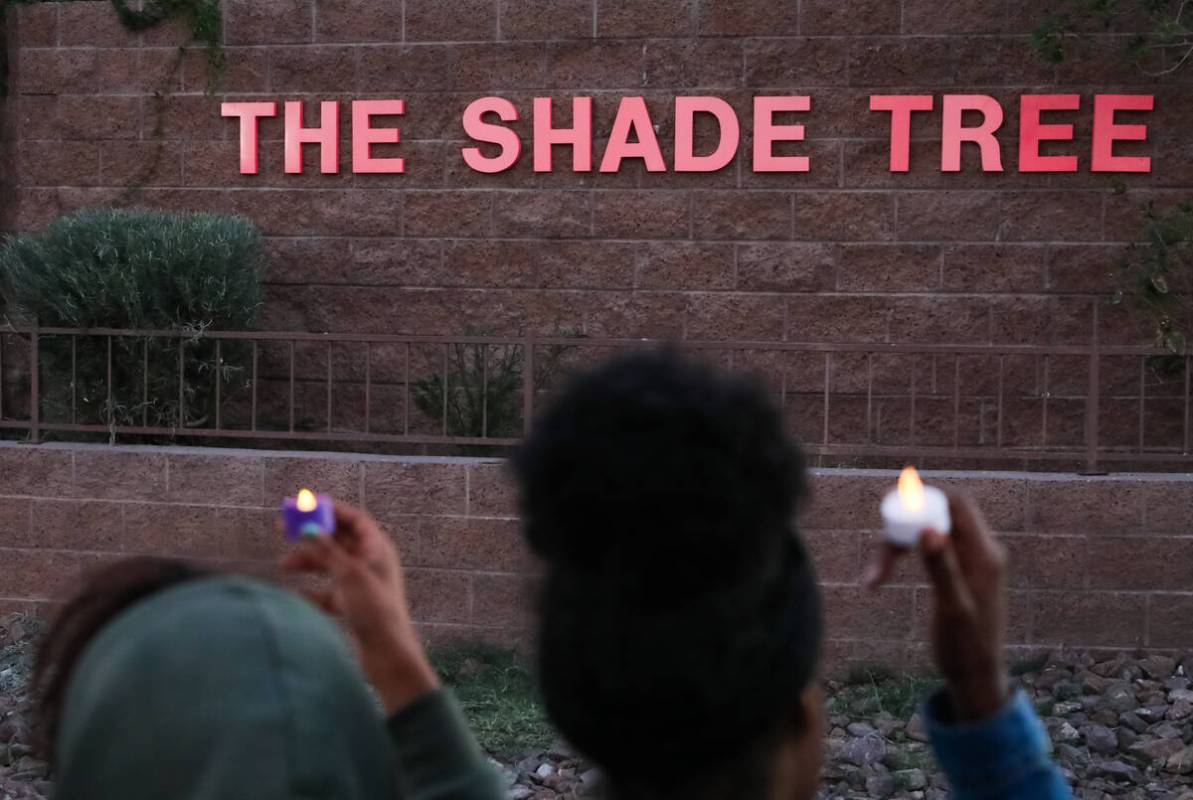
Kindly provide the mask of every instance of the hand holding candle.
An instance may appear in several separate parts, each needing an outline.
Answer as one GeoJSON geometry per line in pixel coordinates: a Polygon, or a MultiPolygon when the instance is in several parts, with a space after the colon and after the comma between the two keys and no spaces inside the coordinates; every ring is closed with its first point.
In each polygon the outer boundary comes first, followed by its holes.
{"type": "Polygon", "coordinates": [[[393,541],[366,512],[342,502],[334,507],[335,536],[307,536],[283,558],[282,566],[290,571],[322,576],[328,581],[319,587],[310,586],[303,592],[312,602],[340,619],[355,641],[357,654],[365,673],[373,683],[390,715],[438,686],[438,679],[419,640],[408,605],[400,556],[393,541]]]}
{"type": "Polygon", "coordinates": [[[885,539],[895,545],[908,548],[915,547],[923,531],[929,529],[946,534],[952,529],[947,498],[943,492],[935,487],[925,486],[914,467],[908,466],[901,473],[897,488],[888,493],[881,503],[885,539]]]}
{"type": "Polygon", "coordinates": [[[282,514],[287,540],[296,541],[305,536],[331,535],[335,530],[334,505],[331,497],[325,494],[317,495],[305,487],[299,491],[296,497],[283,499],[282,514]]]}
{"type": "MultiPolygon", "coordinates": [[[[935,662],[946,681],[955,716],[960,721],[984,720],[998,713],[1008,698],[1008,689],[1002,654],[1006,622],[1006,553],[972,501],[962,497],[946,498],[944,524],[930,524],[925,515],[929,514],[929,487],[925,487],[924,504],[913,521],[914,512],[900,504],[895,510],[894,525],[886,514],[889,497],[883,507],[889,534],[868,571],[864,583],[875,591],[892,576],[896,563],[913,550],[894,541],[907,531],[916,530],[916,547],[933,591],[933,611],[931,630],[935,662]]],[[[914,496],[916,481],[904,487],[914,496]]]]}

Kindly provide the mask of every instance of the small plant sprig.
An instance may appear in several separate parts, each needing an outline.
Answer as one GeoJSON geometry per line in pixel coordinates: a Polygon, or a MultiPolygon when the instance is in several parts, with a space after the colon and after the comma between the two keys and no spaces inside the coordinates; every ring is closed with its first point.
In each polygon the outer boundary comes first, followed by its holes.
{"type": "Polygon", "coordinates": [[[1153,329],[1156,344],[1176,356],[1187,356],[1193,331],[1193,203],[1182,203],[1173,209],[1161,210],[1149,203],[1144,209],[1145,227],[1143,240],[1132,245],[1118,270],[1118,288],[1112,301],[1142,315],[1153,329]]]}
{"type": "Polygon", "coordinates": [[[215,80],[224,68],[225,56],[221,46],[222,30],[222,18],[219,0],[149,0],[142,9],[131,8],[126,0],[110,0],[122,24],[130,31],[137,32],[150,29],[170,19],[181,18],[185,21],[194,40],[203,44],[206,48],[210,83],[215,80]]]}
{"type": "MultiPolygon", "coordinates": [[[[412,383],[412,395],[415,406],[430,419],[442,421],[447,435],[483,438],[503,438],[517,436],[523,430],[524,348],[520,345],[490,345],[456,344],[447,350],[446,373],[436,372],[412,383]]],[[[564,366],[564,359],[575,348],[567,346],[546,346],[538,350],[533,379],[534,392],[541,391],[551,386],[564,366]]],[[[486,335],[484,331],[468,330],[468,336],[486,335]]]]}
{"type": "MultiPolygon", "coordinates": [[[[181,18],[185,21],[193,40],[204,45],[207,54],[208,82],[209,87],[214,87],[225,67],[225,54],[221,46],[223,21],[219,0],[149,0],[143,8],[131,8],[127,0],[110,0],[123,26],[134,33],[150,29],[170,19],[181,18]]],[[[7,94],[8,55],[4,43],[4,36],[0,35],[0,99],[7,94]]],[[[61,2],[65,0],[0,0],[0,9],[5,5],[30,5],[43,2],[61,2]]],[[[3,33],[3,15],[0,13],[0,34],[3,33]]]]}
{"type": "Polygon", "coordinates": [[[1140,11],[1150,20],[1149,30],[1134,33],[1125,41],[1122,52],[1125,61],[1148,75],[1156,77],[1175,72],[1193,61],[1193,0],[1059,0],[1053,4],[1047,17],[1030,35],[1031,46],[1044,58],[1055,65],[1065,62],[1083,42],[1083,33],[1097,31],[1113,34],[1127,15],[1137,16],[1140,11]]]}

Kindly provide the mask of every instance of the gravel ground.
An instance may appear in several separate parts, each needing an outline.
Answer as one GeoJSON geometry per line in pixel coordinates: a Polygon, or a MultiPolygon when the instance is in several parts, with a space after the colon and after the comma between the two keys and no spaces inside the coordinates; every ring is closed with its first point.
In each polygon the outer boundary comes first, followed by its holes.
{"type": "MultiPolygon", "coordinates": [[[[1016,667],[1016,680],[1034,699],[1052,738],[1053,754],[1079,798],[1162,798],[1193,800],[1193,688],[1182,660],[1160,655],[1136,659],[1122,657],[1100,662],[1083,653],[1061,653],[1016,667]]],[[[861,673],[828,685],[831,724],[821,798],[910,798],[936,800],[948,797],[947,785],[931,758],[922,721],[915,709],[916,700],[932,685],[926,680],[861,673]]],[[[50,794],[45,765],[31,754],[25,687],[31,665],[32,641],[39,628],[37,621],[21,615],[0,619],[0,800],[40,800],[50,794]]],[[[598,775],[561,742],[499,763],[514,800],[551,800],[592,795],[598,775]]]]}

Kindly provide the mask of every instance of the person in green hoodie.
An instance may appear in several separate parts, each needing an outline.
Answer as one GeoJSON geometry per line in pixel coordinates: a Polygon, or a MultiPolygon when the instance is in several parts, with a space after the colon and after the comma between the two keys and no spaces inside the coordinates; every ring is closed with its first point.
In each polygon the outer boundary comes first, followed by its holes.
{"type": "Polygon", "coordinates": [[[40,648],[35,681],[41,733],[54,771],[57,800],[394,800],[494,800],[504,793],[450,694],[439,683],[414,630],[407,605],[398,555],[390,540],[364,512],[337,503],[337,536],[305,542],[284,560],[291,570],[320,573],[331,580],[310,594],[317,604],[339,615],[355,642],[359,666],[343,634],[328,615],[295,593],[254,578],[218,574],[175,560],[137,559],[120,562],[94,576],[56,618],[40,648]],[[371,678],[377,696],[370,695],[364,676],[371,678]]]}

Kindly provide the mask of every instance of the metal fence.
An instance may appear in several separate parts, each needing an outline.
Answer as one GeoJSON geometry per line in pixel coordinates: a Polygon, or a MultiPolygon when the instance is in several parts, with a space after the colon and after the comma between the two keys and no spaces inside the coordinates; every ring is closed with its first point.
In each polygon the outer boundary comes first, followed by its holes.
{"type": "MultiPolygon", "coordinates": [[[[531,423],[535,410],[573,369],[591,364],[614,351],[659,344],[646,340],[551,336],[413,336],[370,334],[141,330],[11,327],[0,329],[0,431],[36,444],[50,438],[101,438],[112,441],[205,440],[209,443],[300,443],[335,448],[497,453],[516,443],[531,423]]],[[[1104,468],[1187,468],[1191,463],[1190,358],[1146,347],[1101,345],[1095,333],[1088,343],[1059,345],[891,344],[864,342],[743,342],[683,341],[675,344],[728,368],[756,373],[771,389],[794,434],[820,463],[868,465],[885,461],[1099,471],[1104,468]]]]}

